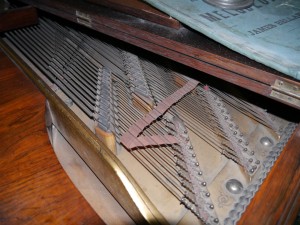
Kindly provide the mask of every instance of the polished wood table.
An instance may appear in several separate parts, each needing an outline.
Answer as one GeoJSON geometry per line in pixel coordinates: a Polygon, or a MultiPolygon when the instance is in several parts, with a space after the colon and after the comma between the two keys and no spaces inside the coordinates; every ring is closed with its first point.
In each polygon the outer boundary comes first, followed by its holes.
{"type": "Polygon", "coordinates": [[[67,225],[78,224],[100,225],[105,224],[89,205],[71,182],[57,160],[50,143],[46,132],[44,115],[45,109],[45,98],[25,75],[0,51],[0,152],[0,224],[6,225],[23,224],[37,225],[46,224],[65,224],[67,225]]]}

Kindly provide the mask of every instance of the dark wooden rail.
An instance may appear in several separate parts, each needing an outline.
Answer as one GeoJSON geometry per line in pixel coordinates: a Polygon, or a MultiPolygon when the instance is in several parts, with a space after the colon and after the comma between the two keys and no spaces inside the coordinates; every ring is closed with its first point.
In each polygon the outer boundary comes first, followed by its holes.
{"type": "Polygon", "coordinates": [[[36,9],[34,7],[30,6],[26,6],[20,8],[12,9],[4,11],[0,11],[0,32],[6,31],[23,27],[35,24],[38,22],[38,18],[36,9]]]}
{"type": "Polygon", "coordinates": [[[91,3],[100,5],[131,15],[138,17],[136,18],[141,18],[158,24],[176,29],[178,29],[181,27],[180,22],[165,14],[140,0],[128,0],[124,1],[116,0],[86,0],[86,1],[91,3]]]}

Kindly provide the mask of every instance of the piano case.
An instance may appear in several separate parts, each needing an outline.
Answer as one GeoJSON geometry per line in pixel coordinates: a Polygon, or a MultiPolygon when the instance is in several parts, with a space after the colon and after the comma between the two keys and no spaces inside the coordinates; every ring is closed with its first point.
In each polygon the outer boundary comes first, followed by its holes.
{"type": "MultiPolygon", "coordinates": [[[[285,225],[294,220],[299,208],[299,114],[296,95],[288,94],[280,89],[269,90],[268,85],[272,78],[283,85],[298,87],[298,82],[249,60],[244,65],[243,74],[252,68],[268,75],[269,80],[264,82],[251,81],[248,86],[242,85],[253,73],[247,76],[233,75],[241,72],[242,64],[238,62],[237,71],[224,70],[234,66],[233,57],[228,59],[232,64],[219,66],[216,59],[208,59],[193,67],[187,67],[191,62],[185,60],[195,53],[189,52],[182,57],[183,64],[162,57],[110,37],[46,14],[39,19],[38,25],[6,32],[0,45],[6,52],[36,84],[48,99],[46,106],[46,123],[50,140],[59,159],[75,184],[106,223],[145,224],[253,224],[256,219],[250,216],[252,210],[262,209],[257,214],[260,221],[278,221],[285,225]],[[269,98],[271,90],[290,97],[292,101],[279,100],[287,105],[259,95],[263,93],[269,98]],[[210,76],[198,70],[200,65],[209,65],[202,68],[204,72],[210,68],[217,68],[209,75],[222,71],[221,80],[210,76]],[[266,215],[264,203],[269,204],[271,200],[275,204],[267,210],[281,210],[281,215],[266,215]],[[226,82],[234,77],[239,77],[235,83],[247,89],[226,82]],[[278,110],[284,106],[284,111],[278,110]],[[212,65],[209,60],[216,62],[212,65]]],[[[133,23],[134,17],[115,12],[119,20],[110,17],[111,9],[93,6],[102,18],[95,23],[89,14],[76,8],[76,4],[91,8],[81,1],[69,6],[64,0],[52,8],[44,2],[25,1],[54,14],[61,10],[67,12],[74,10],[74,15],[64,13],[63,17],[97,30],[106,18],[110,28],[102,27],[106,34],[112,29],[124,32],[122,39],[131,44],[135,42],[132,33],[136,27],[130,31],[117,26],[122,15],[133,23]]],[[[185,34],[177,24],[175,28],[157,24],[159,30],[185,34]]],[[[155,40],[148,45],[143,40],[135,45],[154,52],[155,40]]],[[[161,50],[167,46],[159,44],[158,53],[164,56],[169,55],[161,50]]]]}

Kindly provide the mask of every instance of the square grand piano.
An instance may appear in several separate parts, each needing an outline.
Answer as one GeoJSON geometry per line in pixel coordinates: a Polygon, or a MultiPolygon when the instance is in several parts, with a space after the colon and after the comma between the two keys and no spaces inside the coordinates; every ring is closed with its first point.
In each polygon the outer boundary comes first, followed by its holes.
{"type": "Polygon", "coordinates": [[[37,25],[12,30],[3,34],[1,47],[34,82],[48,100],[46,106],[46,121],[50,140],[59,159],[74,183],[106,223],[155,224],[292,224],[299,210],[299,190],[300,132],[299,128],[300,86],[299,81],[239,54],[204,36],[165,14],[140,1],[119,1],[115,0],[99,1],[45,1],[24,0],[10,3],[17,5],[30,4],[24,8],[32,10],[32,6],[39,10],[39,19],[37,25]],[[100,201],[110,202],[101,205],[100,201]]]}

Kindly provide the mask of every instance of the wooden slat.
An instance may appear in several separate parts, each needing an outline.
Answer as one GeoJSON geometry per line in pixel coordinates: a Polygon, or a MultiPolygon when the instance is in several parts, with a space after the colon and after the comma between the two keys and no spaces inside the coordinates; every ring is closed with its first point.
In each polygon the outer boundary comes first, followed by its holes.
{"type": "Polygon", "coordinates": [[[45,98],[39,93],[37,89],[4,54],[0,51],[0,119],[1,123],[0,130],[0,223],[12,225],[17,224],[29,225],[52,224],[83,224],[100,225],[104,223],[88,204],[71,182],[63,170],[56,157],[49,142],[45,127],[44,115],[45,109],[45,98]]]}
{"type": "Polygon", "coordinates": [[[167,15],[147,4],[146,3],[139,0],[105,0],[85,0],[88,2],[108,7],[118,11],[132,15],[137,17],[143,19],[162,25],[173,28],[178,29],[181,27],[180,22],[167,15]]]}
{"type": "Polygon", "coordinates": [[[0,32],[6,31],[10,30],[27,26],[36,24],[38,21],[37,12],[35,8],[30,6],[25,6],[27,7],[23,7],[0,12],[0,32]]]}

